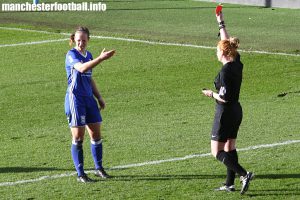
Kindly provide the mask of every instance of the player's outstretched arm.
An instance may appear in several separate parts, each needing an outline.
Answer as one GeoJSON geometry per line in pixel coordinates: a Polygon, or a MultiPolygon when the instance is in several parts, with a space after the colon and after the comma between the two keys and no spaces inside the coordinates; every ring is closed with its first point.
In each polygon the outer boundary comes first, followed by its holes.
{"type": "Polygon", "coordinates": [[[224,40],[229,39],[229,35],[226,29],[224,21],[223,13],[221,12],[218,14],[216,14],[216,18],[219,25],[220,33],[221,40],[224,40]]]}
{"type": "Polygon", "coordinates": [[[105,51],[105,49],[103,49],[100,55],[93,60],[90,61],[85,63],[76,63],[74,66],[75,69],[82,73],[83,73],[95,67],[100,63],[103,61],[108,59],[114,55],[115,51],[116,50],[105,51]]]}

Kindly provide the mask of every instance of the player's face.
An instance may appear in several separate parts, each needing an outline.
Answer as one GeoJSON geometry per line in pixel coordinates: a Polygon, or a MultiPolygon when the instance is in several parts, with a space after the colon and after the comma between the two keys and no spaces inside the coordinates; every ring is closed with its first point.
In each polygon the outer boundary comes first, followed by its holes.
{"type": "Polygon", "coordinates": [[[223,56],[223,52],[219,47],[218,45],[217,50],[217,57],[220,62],[221,62],[222,56],[223,56]]]}
{"type": "Polygon", "coordinates": [[[78,49],[79,51],[83,51],[82,52],[86,50],[87,45],[88,41],[88,37],[86,33],[82,32],[76,32],[75,34],[74,41],[75,39],[76,49],[78,49]]]}

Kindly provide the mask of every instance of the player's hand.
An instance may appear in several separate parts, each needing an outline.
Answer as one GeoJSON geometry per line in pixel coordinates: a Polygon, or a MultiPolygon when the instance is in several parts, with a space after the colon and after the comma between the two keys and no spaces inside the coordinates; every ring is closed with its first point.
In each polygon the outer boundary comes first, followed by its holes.
{"type": "Polygon", "coordinates": [[[219,22],[224,21],[223,12],[218,13],[220,14],[216,14],[216,18],[218,23],[221,23],[219,22]]]}
{"type": "Polygon", "coordinates": [[[99,106],[100,106],[100,110],[104,110],[106,106],[106,104],[103,98],[101,96],[98,100],[99,106]]]}
{"type": "Polygon", "coordinates": [[[204,89],[203,88],[202,92],[205,96],[210,97],[212,97],[213,91],[212,90],[204,89]]]}
{"type": "Polygon", "coordinates": [[[100,55],[100,59],[102,60],[106,60],[113,56],[115,54],[115,50],[105,51],[105,48],[104,48],[101,53],[100,55]]]}

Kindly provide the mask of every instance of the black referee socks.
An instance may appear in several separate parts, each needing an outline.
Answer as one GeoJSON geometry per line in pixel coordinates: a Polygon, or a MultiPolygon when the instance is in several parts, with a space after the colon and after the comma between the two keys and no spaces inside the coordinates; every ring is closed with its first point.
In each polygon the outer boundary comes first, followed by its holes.
{"type": "Polygon", "coordinates": [[[229,153],[223,150],[218,152],[216,158],[220,161],[228,167],[226,168],[228,168],[232,170],[241,176],[245,176],[247,173],[247,172],[243,167],[239,165],[238,161],[229,153]]]}
{"type": "MultiPolygon", "coordinates": [[[[228,186],[234,185],[235,175],[236,173],[234,171],[227,167],[227,174],[226,181],[225,185],[228,186]]],[[[228,152],[228,154],[232,156],[238,164],[238,155],[236,149],[233,150],[228,152]]]]}

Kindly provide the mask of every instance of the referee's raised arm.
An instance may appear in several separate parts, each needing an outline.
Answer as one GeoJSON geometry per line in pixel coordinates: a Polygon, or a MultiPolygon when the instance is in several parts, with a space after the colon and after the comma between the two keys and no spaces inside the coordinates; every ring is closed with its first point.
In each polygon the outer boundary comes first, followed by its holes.
{"type": "Polygon", "coordinates": [[[223,13],[221,12],[218,14],[216,14],[216,18],[219,25],[219,31],[221,32],[219,32],[221,40],[224,40],[229,39],[229,34],[227,32],[224,20],[223,13]]]}

